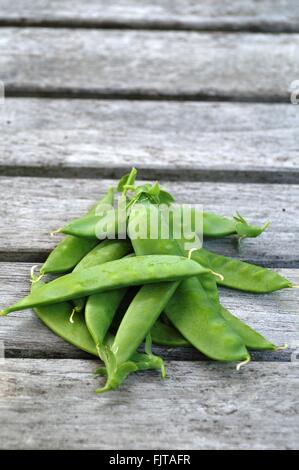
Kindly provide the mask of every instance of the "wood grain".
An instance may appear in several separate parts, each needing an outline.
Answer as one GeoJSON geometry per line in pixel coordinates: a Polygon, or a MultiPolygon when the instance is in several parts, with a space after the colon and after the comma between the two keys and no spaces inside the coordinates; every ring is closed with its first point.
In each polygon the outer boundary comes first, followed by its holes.
{"type": "Polygon", "coordinates": [[[23,0],[16,5],[8,0],[0,0],[0,20],[2,24],[35,25],[59,25],[105,27],[112,26],[119,27],[193,29],[203,30],[210,29],[235,30],[272,31],[298,31],[299,27],[298,12],[298,5],[296,0],[286,0],[282,2],[278,0],[265,0],[261,1],[247,0],[232,3],[228,0],[204,0],[199,3],[195,0],[145,0],[141,2],[137,0],[120,0],[109,2],[102,0],[90,0],[84,4],[79,0],[52,0],[51,5],[42,0],[23,0]]]}
{"type": "Polygon", "coordinates": [[[5,106],[0,107],[2,129],[0,143],[0,170],[2,174],[68,177],[86,177],[119,176],[127,169],[137,164],[143,177],[158,178],[195,179],[228,181],[261,182],[299,182],[299,138],[298,134],[299,116],[297,108],[288,104],[277,104],[174,102],[164,102],[113,100],[16,99],[12,98],[5,101],[5,106]]]}
{"type": "Polygon", "coordinates": [[[189,449],[296,449],[298,445],[298,366],[294,363],[283,363],[251,364],[238,373],[231,365],[206,363],[168,362],[168,376],[163,382],[156,372],[148,372],[130,376],[119,390],[98,397],[94,392],[99,383],[99,379],[95,379],[92,373],[97,362],[78,360],[16,360],[10,359],[0,368],[0,401],[2,425],[0,429],[1,448],[8,449],[189,449]]]}
{"type": "Polygon", "coordinates": [[[6,28],[1,31],[0,45],[1,49],[0,65],[1,77],[5,84],[7,94],[20,93],[66,93],[96,96],[131,96],[141,97],[150,96],[170,97],[203,98],[270,101],[276,100],[289,102],[290,97],[289,86],[299,76],[299,69],[296,52],[299,45],[299,34],[247,34],[141,31],[133,31],[49,28],[6,28]]]}
{"type": "MultiPolygon", "coordinates": [[[[230,239],[207,242],[207,247],[228,255],[236,256],[256,263],[270,266],[293,267],[299,266],[298,242],[299,222],[297,215],[299,208],[298,185],[251,185],[220,183],[194,183],[183,184],[161,181],[162,186],[171,191],[179,202],[201,204],[205,210],[212,210],[224,215],[232,216],[238,210],[253,223],[261,224],[270,219],[271,224],[267,231],[258,239],[249,239],[243,242],[240,248],[230,239]]],[[[39,178],[1,177],[0,182],[2,194],[0,225],[0,260],[41,262],[59,240],[59,236],[51,237],[49,233],[65,224],[71,219],[82,215],[107,189],[109,185],[116,183],[112,180],[58,179],[39,178]]]]}
{"type": "MultiPolygon", "coordinates": [[[[286,343],[291,347],[286,351],[263,353],[257,353],[253,355],[253,360],[270,360],[289,361],[291,352],[296,349],[299,343],[298,291],[289,289],[272,294],[264,295],[256,295],[221,289],[221,296],[223,304],[234,313],[278,345],[286,343]]],[[[26,311],[13,313],[6,317],[0,317],[0,341],[4,341],[6,357],[42,357],[87,358],[87,354],[83,353],[69,345],[51,332],[38,320],[30,310],[26,311]]],[[[1,308],[12,304],[29,292],[29,275],[32,264],[20,263],[0,263],[0,286],[1,308]]],[[[183,348],[171,350],[156,347],[155,351],[167,359],[186,360],[200,360],[204,359],[196,352],[191,349],[183,348]]],[[[283,270],[279,271],[293,282],[299,284],[299,270],[283,270]]]]}

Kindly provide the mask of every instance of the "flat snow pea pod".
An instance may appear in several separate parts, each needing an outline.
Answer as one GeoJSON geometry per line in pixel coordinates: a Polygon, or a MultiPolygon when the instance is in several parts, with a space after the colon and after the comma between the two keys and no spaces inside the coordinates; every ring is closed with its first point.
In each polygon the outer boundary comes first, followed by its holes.
{"type": "MultiPolygon", "coordinates": [[[[62,302],[57,304],[35,307],[34,309],[35,313],[46,326],[56,334],[61,337],[66,341],[72,344],[78,348],[93,355],[98,356],[97,350],[94,342],[86,326],[83,316],[79,315],[76,317],[76,321],[72,324],[69,320],[73,306],[67,302],[62,302]]],[[[44,285],[43,281],[33,282],[31,291],[34,293],[44,285]]]]}
{"type": "Polygon", "coordinates": [[[156,256],[137,256],[113,261],[77,272],[68,274],[60,277],[50,282],[31,294],[27,296],[12,306],[0,312],[1,315],[5,315],[13,311],[21,310],[41,305],[46,305],[77,298],[109,290],[138,285],[167,281],[176,281],[185,279],[191,276],[195,276],[208,271],[197,263],[184,257],[176,256],[156,256]]]}
{"type": "Polygon", "coordinates": [[[165,311],[168,317],[172,323],[189,342],[197,349],[208,357],[215,360],[226,361],[242,361],[249,360],[250,356],[241,338],[228,324],[219,313],[217,308],[210,301],[200,282],[195,277],[186,282],[182,282],[166,306],[165,311]]]}
{"type": "Polygon", "coordinates": [[[248,224],[246,220],[237,213],[237,216],[231,219],[214,213],[208,212],[203,212],[203,235],[207,237],[212,237],[216,238],[223,237],[231,235],[237,235],[243,238],[254,238],[262,234],[268,226],[268,222],[261,227],[249,224],[248,224]]]}
{"type": "MultiPolygon", "coordinates": [[[[248,224],[246,220],[237,213],[237,216],[230,218],[211,212],[201,212],[195,208],[191,208],[191,225],[195,227],[196,216],[200,222],[202,219],[202,231],[204,237],[218,238],[233,235],[238,235],[242,238],[249,237],[256,237],[261,234],[268,226],[268,224],[264,224],[264,226],[260,227],[248,224]]],[[[171,210],[169,213],[170,222],[173,223],[173,213],[171,210]]],[[[181,215],[181,222],[183,222],[183,212],[181,215]]]]}
{"type": "Polygon", "coordinates": [[[150,333],[153,343],[164,346],[171,347],[189,347],[191,346],[189,342],[174,328],[170,325],[165,324],[158,318],[154,325],[151,329],[150,333]]]}
{"type": "Polygon", "coordinates": [[[215,281],[215,277],[208,274],[200,276],[201,282],[209,299],[215,303],[219,307],[219,311],[222,316],[234,329],[242,339],[244,343],[248,349],[257,350],[274,350],[278,348],[270,342],[260,334],[243,322],[226,309],[220,304],[216,280],[215,281]]]}
{"type": "MultiPolygon", "coordinates": [[[[81,239],[73,236],[68,236],[61,241],[50,254],[40,270],[41,274],[46,274],[50,273],[55,274],[71,271],[77,264],[98,242],[98,240],[81,239]]],[[[109,188],[107,194],[100,200],[98,204],[113,204],[114,196],[114,192],[113,188],[109,188]]],[[[94,213],[97,205],[92,207],[88,213],[89,214],[94,213]]]]}
{"type": "Polygon", "coordinates": [[[126,232],[126,223],[118,224],[118,211],[113,209],[103,214],[100,213],[96,214],[92,214],[73,221],[56,232],[89,239],[96,239],[100,240],[106,238],[114,239],[115,238],[125,238],[126,232]],[[123,225],[123,229],[119,228],[123,225]]]}
{"type": "Polygon", "coordinates": [[[124,316],[117,331],[114,342],[111,349],[116,359],[116,364],[119,365],[127,361],[142,342],[151,329],[167,303],[174,293],[180,282],[168,282],[170,283],[152,284],[143,286],[137,293],[124,316]]]}
{"type": "MultiPolygon", "coordinates": [[[[85,269],[99,265],[111,261],[119,259],[123,257],[132,251],[132,247],[129,240],[105,240],[99,244],[84,257],[77,265],[72,272],[77,272],[80,270],[85,269]]],[[[84,307],[86,298],[80,298],[73,301],[76,311],[81,311],[84,307]]]]}
{"type": "MultiPolygon", "coordinates": [[[[210,302],[200,282],[196,277],[192,277],[181,282],[174,294],[165,307],[165,313],[177,330],[195,347],[209,357],[224,361],[241,361],[249,359],[249,355],[242,340],[223,318],[218,311],[218,307],[210,302]]],[[[150,238],[145,239],[132,239],[132,244],[136,254],[162,253],[177,254],[182,250],[176,240],[157,240],[150,238]]],[[[135,218],[142,217],[144,221],[144,208],[135,208],[135,218]]],[[[130,223],[133,216],[133,212],[130,217],[130,223]]],[[[138,219],[133,223],[138,224],[138,219]]],[[[132,233],[129,226],[129,234],[132,233]]],[[[156,209],[152,206],[151,211],[156,209]]],[[[145,209],[149,208],[148,204],[145,209]]]]}
{"type": "Polygon", "coordinates": [[[125,288],[100,293],[98,294],[94,294],[88,297],[85,308],[85,319],[86,325],[97,347],[103,345],[105,337],[112,323],[116,311],[126,292],[125,288]]]}
{"type": "MultiPolygon", "coordinates": [[[[288,280],[272,270],[221,255],[202,249],[192,252],[192,259],[207,267],[223,276],[223,280],[217,277],[217,283],[224,286],[244,291],[256,293],[267,293],[286,288],[291,288],[292,284],[288,280]]],[[[185,252],[186,257],[189,252],[185,252]]]]}

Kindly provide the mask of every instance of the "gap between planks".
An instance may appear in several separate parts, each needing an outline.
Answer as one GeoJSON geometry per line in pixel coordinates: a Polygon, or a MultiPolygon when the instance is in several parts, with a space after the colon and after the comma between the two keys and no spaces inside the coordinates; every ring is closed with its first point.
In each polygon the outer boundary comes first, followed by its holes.
{"type": "MultiPolygon", "coordinates": [[[[288,169],[278,168],[274,169],[256,168],[247,168],[243,170],[220,168],[218,170],[211,168],[175,168],[167,167],[163,168],[151,167],[148,165],[138,169],[138,180],[155,180],[166,179],[173,182],[206,182],[225,183],[229,184],[233,183],[254,184],[283,184],[298,185],[299,177],[299,169],[288,169]]],[[[133,165],[121,166],[100,166],[94,167],[90,166],[86,167],[70,166],[65,167],[61,166],[43,166],[29,165],[27,166],[18,164],[12,165],[0,165],[0,176],[7,177],[29,177],[73,179],[119,179],[122,175],[130,170],[133,165]]]]}
{"type": "Polygon", "coordinates": [[[75,87],[65,87],[59,86],[53,87],[20,85],[5,83],[5,96],[8,98],[41,98],[64,99],[77,99],[116,100],[153,101],[196,102],[217,102],[219,101],[231,103],[289,103],[289,97],[278,94],[270,94],[264,95],[256,94],[251,92],[247,94],[246,92],[238,93],[237,90],[234,94],[217,92],[210,93],[200,92],[180,92],[169,93],[161,91],[154,92],[150,90],[140,90],[138,89],[122,90],[118,88],[113,88],[97,90],[75,87]]]}

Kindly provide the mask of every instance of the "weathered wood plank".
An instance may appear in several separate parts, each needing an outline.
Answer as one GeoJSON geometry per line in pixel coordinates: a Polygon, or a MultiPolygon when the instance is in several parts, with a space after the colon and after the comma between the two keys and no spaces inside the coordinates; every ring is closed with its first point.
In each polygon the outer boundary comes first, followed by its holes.
{"type": "Polygon", "coordinates": [[[119,0],[112,2],[105,2],[105,0],[91,0],[87,3],[83,3],[78,0],[54,0],[49,4],[42,0],[23,0],[16,5],[8,0],[0,0],[0,20],[2,24],[11,24],[13,20],[19,25],[34,24],[39,25],[43,24],[83,26],[111,26],[163,28],[206,29],[242,30],[247,29],[257,31],[297,31],[299,27],[298,6],[296,0],[286,0],[282,2],[278,0],[265,0],[257,2],[253,0],[232,3],[228,0],[204,0],[199,3],[195,0],[145,0],[141,2],[137,0],[119,0]]]}
{"type": "MultiPolygon", "coordinates": [[[[298,185],[249,185],[222,183],[189,183],[180,184],[162,181],[162,185],[172,192],[179,202],[202,204],[204,210],[212,210],[224,215],[232,216],[237,209],[252,222],[263,223],[268,220],[273,221],[267,231],[258,239],[245,240],[239,249],[230,239],[207,243],[208,247],[229,255],[236,256],[261,264],[285,267],[295,267],[299,265],[298,243],[299,221],[297,216],[299,207],[298,185]]],[[[60,237],[51,237],[49,233],[65,224],[69,220],[82,214],[105,192],[110,184],[115,184],[115,181],[108,180],[60,179],[10,177],[2,177],[0,181],[2,198],[1,205],[0,232],[0,254],[2,260],[23,261],[42,261],[48,251],[54,247],[60,237]]]]}
{"type": "MultiPolygon", "coordinates": [[[[299,346],[298,290],[287,290],[267,295],[256,295],[221,289],[221,296],[224,305],[234,313],[278,345],[286,343],[290,346],[290,350],[273,353],[260,353],[252,355],[254,360],[278,360],[289,361],[291,352],[299,346]]],[[[0,317],[0,341],[4,341],[6,357],[59,357],[74,358],[87,357],[87,355],[69,345],[49,331],[35,316],[32,311],[28,311],[12,313],[7,317],[0,317]]],[[[0,285],[1,307],[10,305],[29,292],[29,276],[31,265],[23,263],[0,263],[0,285]]],[[[189,349],[168,350],[164,348],[155,348],[156,352],[166,358],[196,360],[203,359],[197,352],[189,349]]],[[[299,283],[299,270],[283,270],[279,271],[295,283],[299,283]]]]}
{"type": "Polygon", "coordinates": [[[149,372],[130,376],[121,389],[102,396],[95,395],[94,391],[100,381],[91,374],[97,362],[74,360],[11,360],[6,361],[0,370],[1,448],[10,449],[193,449],[298,449],[298,366],[294,363],[283,363],[252,364],[237,372],[231,365],[206,363],[169,362],[167,379],[162,382],[157,373],[149,372]]]}
{"type": "Polygon", "coordinates": [[[117,101],[37,99],[12,99],[6,99],[5,106],[1,107],[2,127],[0,146],[0,170],[2,174],[20,174],[82,177],[116,176],[137,162],[143,176],[184,179],[213,178],[231,182],[242,177],[244,181],[257,182],[257,174],[260,181],[299,182],[299,138],[298,134],[299,116],[296,106],[284,104],[215,103],[185,102],[117,101]]]}
{"type": "Polygon", "coordinates": [[[48,92],[89,94],[100,96],[151,96],[204,98],[227,98],[237,100],[276,100],[289,101],[289,85],[299,74],[299,67],[296,54],[299,44],[299,34],[237,34],[182,32],[169,32],[100,30],[51,28],[6,28],[1,31],[1,53],[0,60],[1,78],[5,83],[7,93],[48,92]]]}

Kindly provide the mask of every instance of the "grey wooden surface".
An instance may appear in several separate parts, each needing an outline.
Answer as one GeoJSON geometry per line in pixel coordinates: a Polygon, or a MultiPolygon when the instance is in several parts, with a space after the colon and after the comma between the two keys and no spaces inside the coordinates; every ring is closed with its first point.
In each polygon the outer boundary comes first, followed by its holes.
{"type": "MultiPolygon", "coordinates": [[[[299,185],[273,184],[209,183],[185,182],[180,184],[161,180],[161,184],[175,195],[178,202],[200,204],[204,210],[216,211],[222,215],[233,216],[237,210],[253,223],[263,224],[267,221],[271,221],[269,228],[258,240],[254,239],[244,241],[240,247],[230,239],[206,242],[208,247],[217,251],[259,264],[281,267],[297,267],[299,262],[298,243],[299,221],[297,217],[299,206],[299,185]]],[[[66,221],[83,214],[105,191],[109,185],[115,184],[115,180],[26,177],[1,177],[2,199],[2,216],[0,220],[0,238],[2,245],[2,259],[14,261],[41,261],[59,240],[59,236],[51,237],[50,232],[62,226],[66,221]]]]}
{"type": "Polygon", "coordinates": [[[299,31],[299,15],[298,4],[296,0],[265,0],[261,1],[253,0],[244,0],[240,2],[232,2],[228,0],[203,0],[199,2],[195,0],[145,0],[141,2],[137,0],[118,0],[114,2],[108,2],[104,0],[91,0],[84,2],[77,0],[53,0],[49,3],[43,0],[21,0],[14,2],[7,0],[0,0],[0,19],[2,24],[33,25],[59,25],[101,27],[151,28],[156,29],[164,28],[179,29],[195,29],[204,30],[208,29],[237,31],[242,30],[265,31],[299,31]]]}
{"type": "Polygon", "coordinates": [[[156,372],[131,375],[122,389],[102,396],[95,396],[94,391],[101,381],[92,375],[97,362],[80,360],[46,360],[8,359],[0,372],[2,378],[0,388],[0,410],[6,410],[1,422],[5,431],[1,437],[1,447],[15,449],[16,438],[20,448],[57,448],[74,449],[78,448],[105,449],[216,449],[242,448],[247,449],[296,449],[298,445],[298,381],[297,366],[293,363],[255,363],[238,372],[229,364],[174,362],[168,363],[168,376],[163,382],[156,372]]]}
{"type": "MultiPolygon", "coordinates": [[[[298,107],[290,105],[290,84],[299,77],[299,8],[296,0],[273,1],[183,0],[117,0],[113,2],[68,0],[24,0],[15,2],[0,0],[0,79],[6,87],[6,102],[0,105],[0,307],[10,304],[28,291],[30,266],[43,261],[60,237],[50,238],[49,232],[83,212],[125,171],[133,165],[139,166],[141,179],[158,178],[180,201],[202,204],[204,209],[232,216],[237,209],[252,222],[273,221],[267,231],[258,239],[247,240],[239,247],[233,239],[205,242],[210,249],[276,269],[299,285],[298,214],[299,164],[298,107]]],[[[286,351],[253,353],[251,364],[237,374],[234,364],[214,364],[187,347],[174,350],[156,347],[167,363],[168,375],[164,383],[154,371],[131,376],[120,390],[105,396],[95,396],[94,391],[100,382],[91,375],[97,361],[67,344],[46,329],[29,310],[0,319],[0,356],[3,348],[6,358],[0,361],[0,448],[26,448],[115,448],[298,449],[298,290],[293,289],[262,296],[221,289],[222,301],[228,308],[277,344],[289,343],[286,351]]]]}
{"type": "Polygon", "coordinates": [[[257,182],[298,182],[298,139],[299,115],[297,107],[286,104],[276,104],[208,102],[153,102],[149,101],[115,100],[20,99],[8,99],[0,114],[3,125],[2,138],[0,142],[0,170],[2,174],[24,174],[42,176],[48,175],[58,177],[87,177],[120,176],[123,171],[138,163],[141,176],[171,179],[232,181],[257,182]]]}
{"type": "Polygon", "coordinates": [[[3,28],[0,43],[1,48],[0,67],[2,78],[5,82],[7,93],[67,94],[104,97],[121,96],[176,98],[222,98],[238,100],[289,101],[291,84],[299,74],[298,54],[299,34],[258,34],[204,33],[192,32],[112,30],[49,28],[3,28]]]}

